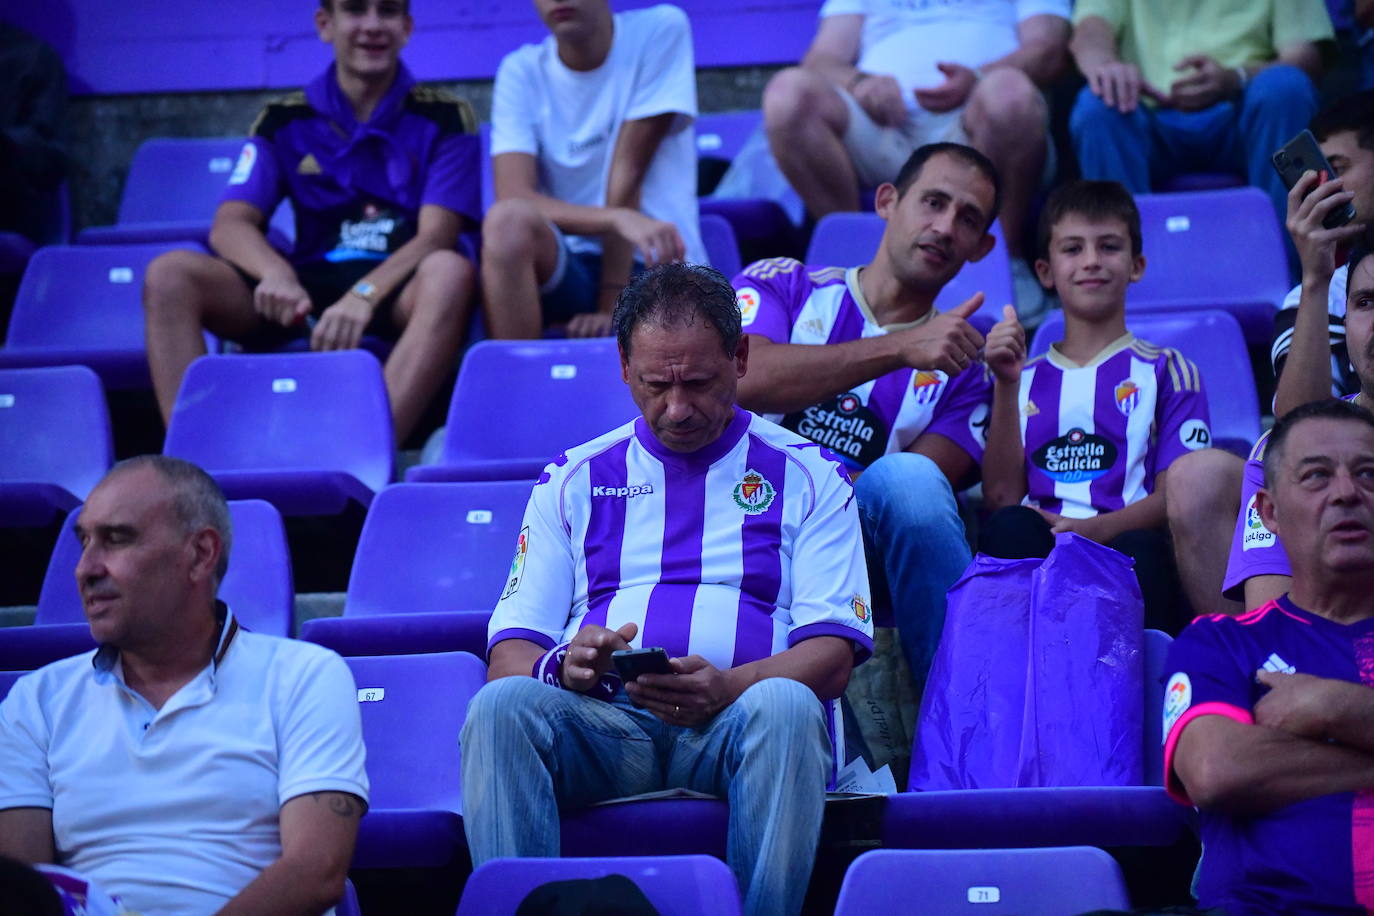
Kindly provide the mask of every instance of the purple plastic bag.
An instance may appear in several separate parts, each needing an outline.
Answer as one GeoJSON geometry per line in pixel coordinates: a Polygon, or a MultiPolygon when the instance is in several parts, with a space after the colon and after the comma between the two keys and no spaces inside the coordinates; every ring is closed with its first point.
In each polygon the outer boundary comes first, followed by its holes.
{"type": "Polygon", "coordinates": [[[945,628],[931,668],[922,704],[908,788],[922,790],[1089,785],[1140,785],[1143,773],[1141,760],[1143,607],[1130,558],[1072,533],[1059,534],[1049,559],[1007,560],[978,555],[949,593],[945,628]]]}

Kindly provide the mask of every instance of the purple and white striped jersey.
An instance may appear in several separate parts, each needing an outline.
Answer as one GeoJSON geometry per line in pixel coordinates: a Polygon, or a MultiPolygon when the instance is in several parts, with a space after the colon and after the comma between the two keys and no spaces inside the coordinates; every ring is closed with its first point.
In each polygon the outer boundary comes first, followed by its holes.
{"type": "Polygon", "coordinates": [[[548,648],[570,640],[586,624],[615,628],[633,620],[640,627],[633,646],[661,646],[673,657],[698,654],[722,670],[767,657],[814,636],[839,636],[854,643],[856,665],[872,651],[871,603],[858,516],[851,485],[838,460],[820,447],[738,408],[719,440],[691,454],[676,453],[661,445],[641,418],[559,456],[541,476],[531,494],[508,582],[490,621],[488,650],[502,640],[521,637],[548,648]]]}
{"type": "Polygon", "coordinates": [[[1121,509],[1153,492],[1155,477],[1183,453],[1210,446],[1209,413],[1198,368],[1175,350],[1153,346],[1128,332],[1086,365],[1079,367],[1054,348],[1028,362],[1023,370],[1019,394],[1020,421],[1027,476],[1026,503],[1069,517],[1084,518],[1121,509]]]}
{"type": "MultiPolygon", "coordinates": [[[[904,450],[924,432],[939,433],[959,445],[977,463],[981,463],[989,413],[990,385],[976,365],[952,378],[939,370],[899,370],[860,385],[829,400],[788,415],[770,415],[766,418],[834,451],[852,469],[862,469],[887,453],[904,450]]],[[[858,281],[858,268],[831,267],[812,269],[791,258],[772,258],[753,263],[733,279],[745,332],[765,337],[777,343],[822,345],[873,337],[928,321],[934,310],[913,324],[882,327],[874,320],[858,281]]]]}

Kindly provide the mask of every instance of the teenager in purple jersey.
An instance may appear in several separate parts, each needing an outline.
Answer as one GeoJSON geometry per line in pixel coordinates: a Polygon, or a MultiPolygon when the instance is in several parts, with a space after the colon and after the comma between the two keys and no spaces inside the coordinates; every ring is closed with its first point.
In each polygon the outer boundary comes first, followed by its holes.
{"type": "Polygon", "coordinates": [[[736,385],[750,357],[733,291],[720,273],[702,266],[670,264],[643,273],[624,290],[614,315],[623,372],[642,417],[561,455],[544,471],[532,492],[511,573],[489,625],[489,682],[472,700],[462,737],[464,820],[474,865],[498,856],[559,856],[559,809],[678,786],[726,798],[729,803],[728,862],[739,880],[746,914],[794,914],[801,909],[818,840],[826,783],[844,749],[835,709],[853,668],[872,652],[871,606],[854,490],[835,455],[735,405],[736,385]],[[670,657],[671,674],[645,674],[624,686],[612,667],[613,650],[661,646],[670,657]]]}
{"type": "Polygon", "coordinates": [[[1284,538],[1293,570],[1290,593],[1242,616],[1213,615],[1196,619],[1170,647],[1164,709],[1165,783],[1175,799],[1200,809],[1203,852],[1195,888],[1201,907],[1221,907],[1232,916],[1299,913],[1367,914],[1374,908],[1374,598],[1374,415],[1345,401],[1326,400],[1299,407],[1278,422],[1271,433],[1257,509],[1264,525],[1284,538]]]}
{"type": "Polygon", "coordinates": [[[1155,347],[1128,332],[1125,314],[1125,292],[1145,271],[1138,211],[1130,194],[1119,183],[1078,181],[1063,186],[1050,195],[1042,214],[1037,272],[1046,287],[1053,287],[1064,305],[1065,335],[1043,355],[1025,362],[1025,335],[1011,312],[989,334],[986,358],[996,381],[983,471],[985,504],[996,510],[980,532],[980,551],[1010,558],[1047,556],[1058,532],[1071,531],[1132,556],[1145,602],[1145,625],[1174,633],[1187,621],[1165,525],[1166,473],[1175,458],[1210,445],[1209,417],[1198,368],[1176,351],[1155,347]]]}
{"type": "Polygon", "coordinates": [[[149,265],[144,288],[149,366],[163,420],[169,418],[186,365],[205,352],[202,330],[261,348],[307,337],[313,351],[357,348],[364,332],[396,341],[384,371],[397,442],[405,442],[457,356],[475,288],[474,263],[456,250],[460,231],[480,219],[479,149],[471,108],[463,101],[418,87],[399,56],[414,27],[405,0],[322,0],[314,18],[321,40],[333,45],[335,61],[302,92],[266,106],[233,171],[211,231],[210,244],[217,258],[190,251],[169,252],[149,265]],[[298,234],[291,253],[275,252],[263,233],[266,221],[283,197],[292,199],[298,234]]]}

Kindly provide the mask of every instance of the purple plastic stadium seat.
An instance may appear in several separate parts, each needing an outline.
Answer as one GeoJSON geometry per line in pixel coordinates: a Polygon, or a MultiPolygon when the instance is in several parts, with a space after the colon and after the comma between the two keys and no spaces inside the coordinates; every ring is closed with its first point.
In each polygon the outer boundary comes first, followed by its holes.
{"type": "Polygon", "coordinates": [[[859,856],[846,871],[834,916],[881,916],[904,914],[1013,913],[1025,916],[1054,916],[1098,910],[1130,910],[1130,901],[1119,865],[1105,851],[1085,846],[1032,849],[907,850],[875,850],[859,856]]]}
{"type": "Polygon", "coordinates": [[[1223,189],[1244,186],[1246,182],[1243,176],[1234,173],[1214,172],[1182,173],[1165,180],[1155,190],[1162,193],[1193,192],[1223,189]]]}
{"type": "Polygon", "coordinates": [[[1274,316],[1291,286],[1282,230],[1268,197],[1256,187],[1222,190],[1137,196],[1147,267],[1141,280],[1129,288],[1126,301],[1133,312],[1188,311],[1218,307],[1236,316],[1250,344],[1269,344],[1274,316]]]}
{"type": "Polygon", "coordinates": [[[1171,637],[1159,631],[1145,630],[1143,698],[1145,713],[1142,737],[1145,785],[1125,787],[1049,787],[908,792],[888,796],[882,822],[882,845],[889,848],[952,849],[985,847],[1104,846],[1143,846],[1170,845],[1196,823],[1196,812],[1169,799],[1162,786],[1162,742],[1163,676],[1171,637]]]}
{"type": "Polygon", "coordinates": [[[621,377],[616,343],[612,337],[587,340],[481,341],[469,349],[460,368],[449,410],[445,440],[439,463],[410,468],[407,481],[535,479],[544,467],[565,449],[590,440],[638,416],[638,412],[621,377]]]}
{"type": "Polygon", "coordinates": [[[110,421],[100,380],[90,369],[80,366],[0,370],[0,524],[18,527],[47,525],[80,502],[111,465],[113,454],[110,421]]]}
{"type": "MultiPolygon", "coordinates": [[[[998,239],[992,250],[980,261],[967,263],[936,297],[935,306],[942,311],[955,307],[977,292],[985,293],[985,301],[974,317],[996,322],[1001,319],[1003,305],[1015,303],[1009,259],[1000,223],[995,220],[989,232],[998,239]]],[[[850,267],[866,264],[874,257],[886,224],[876,213],[831,213],[817,223],[805,260],[809,265],[850,267]]]]}
{"type": "MultiPolygon", "coordinates": [[[[88,228],[78,233],[78,244],[129,244],[192,241],[206,245],[214,214],[245,141],[242,137],[222,138],[155,138],[145,141],[136,152],[127,174],[116,225],[88,228]]],[[[281,249],[294,237],[293,216],[284,204],[270,220],[269,240],[281,249]]]]}
{"type": "MultiPolygon", "coordinates": [[[[1243,332],[1235,317],[1231,313],[1215,310],[1200,310],[1181,313],[1130,312],[1128,325],[1139,337],[1155,345],[1175,348],[1196,364],[1201,374],[1211,416],[1213,444],[1245,455],[1261,433],[1259,403],[1243,332]]],[[[1064,334],[1063,311],[1056,310],[1049,313],[1033,338],[1031,356],[1043,353],[1064,334]]]]}
{"type": "Polygon", "coordinates": [[[30,672],[24,671],[0,671],[0,700],[4,699],[16,681],[25,674],[30,672]]]}
{"type": "Polygon", "coordinates": [[[486,681],[486,666],[469,653],[447,652],[431,654],[346,658],[358,688],[371,797],[369,810],[362,820],[352,865],[358,868],[433,867],[449,865],[455,853],[466,845],[462,824],[461,763],[459,738],[469,700],[486,681]]]}
{"type": "MultiPolygon", "coordinates": [[[[48,246],[36,252],[25,272],[17,294],[4,348],[0,350],[0,367],[83,365],[95,370],[108,389],[147,389],[150,385],[146,353],[142,293],[144,274],[149,263],[160,254],[183,247],[204,251],[193,243],[175,244],[95,246],[48,246]]],[[[207,335],[207,347],[214,340],[207,335]]]]}
{"type": "MultiPolygon", "coordinates": [[[[288,549],[281,515],[269,504],[260,500],[230,501],[229,506],[234,536],[229,568],[219,593],[247,629],[269,635],[290,636],[294,614],[294,594],[288,549]]],[[[29,670],[96,647],[85,618],[74,574],[81,550],[73,531],[80,507],[69,514],[56,541],[45,575],[33,626],[0,628],[0,668],[29,670]]]]}
{"type": "Polygon", "coordinates": [[[36,248],[35,244],[27,238],[17,233],[9,232],[0,232],[0,275],[12,276],[21,274],[36,248]]]}
{"type": "Polygon", "coordinates": [[[389,405],[380,365],[371,354],[356,350],[325,353],[203,356],[192,362],[183,379],[169,424],[164,452],[199,464],[215,477],[230,499],[263,498],[275,505],[284,515],[331,515],[341,513],[350,501],[366,506],[392,476],[394,447],[389,405]]]}
{"type": "Polygon", "coordinates": [[[703,213],[699,219],[700,230],[709,264],[730,279],[741,270],[740,252],[733,228],[728,220],[717,214],[703,213]]]}
{"type": "Polygon", "coordinates": [[[750,137],[762,124],[762,114],[761,109],[718,113],[700,114],[694,123],[698,158],[711,158],[732,161],[750,137]]]}
{"type": "Polygon", "coordinates": [[[522,900],[536,888],[549,882],[599,878],[611,875],[626,876],[639,888],[662,916],[735,916],[741,912],[740,895],[733,875],[727,866],[718,859],[703,855],[680,856],[519,859],[509,858],[491,860],[478,867],[467,881],[456,916],[508,916],[516,911],[522,900]]]}
{"type": "Polygon", "coordinates": [[[563,812],[561,816],[561,849],[564,856],[578,856],[583,853],[623,856],[702,854],[725,858],[728,827],[728,807],[726,801],[715,799],[682,798],[625,800],[574,811],[563,812]],[[662,828],[665,824],[673,825],[669,831],[662,828]]]}

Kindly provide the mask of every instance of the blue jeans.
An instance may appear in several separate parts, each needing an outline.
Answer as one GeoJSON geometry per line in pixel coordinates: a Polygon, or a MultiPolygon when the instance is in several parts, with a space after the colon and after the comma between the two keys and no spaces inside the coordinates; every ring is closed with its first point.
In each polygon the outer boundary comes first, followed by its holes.
{"type": "Polygon", "coordinates": [[[895,623],[919,700],[944,625],[946,593],[971,562],[972,558],[952,488],[938,466],[926,456],[903,452],[885,455],[864,471],[855,484],[875,611],[875,621],[881,624],[895,623]]]}
{"type": "Polygon", "coordinates": [[[1281,226],[1285,222],[1287,191],[1271,162],[1271,155],[1306,126],[1318,109],[1317,92],[1310,78],[1302,71],[1288,64],[1267,67],[1252,78],[1239,101],[1222,101],[1200,111],[1185,112],[1142,104],[1129,114],[1118,113],[1086,87],[1079,92],[1069,125],[1084,178],[1119,181],[1135,194],[1148,193],[1154,184],[1187,171],[1231,171],[1246,175],[1248,182],[1266,192],[1272,199],[1281,226]]]}
{"type": "Polygon", "coordinates": [[[775,677],[754,684],[702,729],[669,726],[644,710],[634,708],[623,691],[610,703],[520,677],[508,677],[488,683],[471,701],[461,739],[464,821],[474,866],[496,857],[554,857],[560,855],[560,808],[575,809],[613,798],[677,787],[719,796],[729,801],[727,858],[744,894],[744,909],[747,914],[797,914],[801,909],[817,847],[830,765],[829,743],[821,705],[812,691],[800,682],[775,677]]]}

